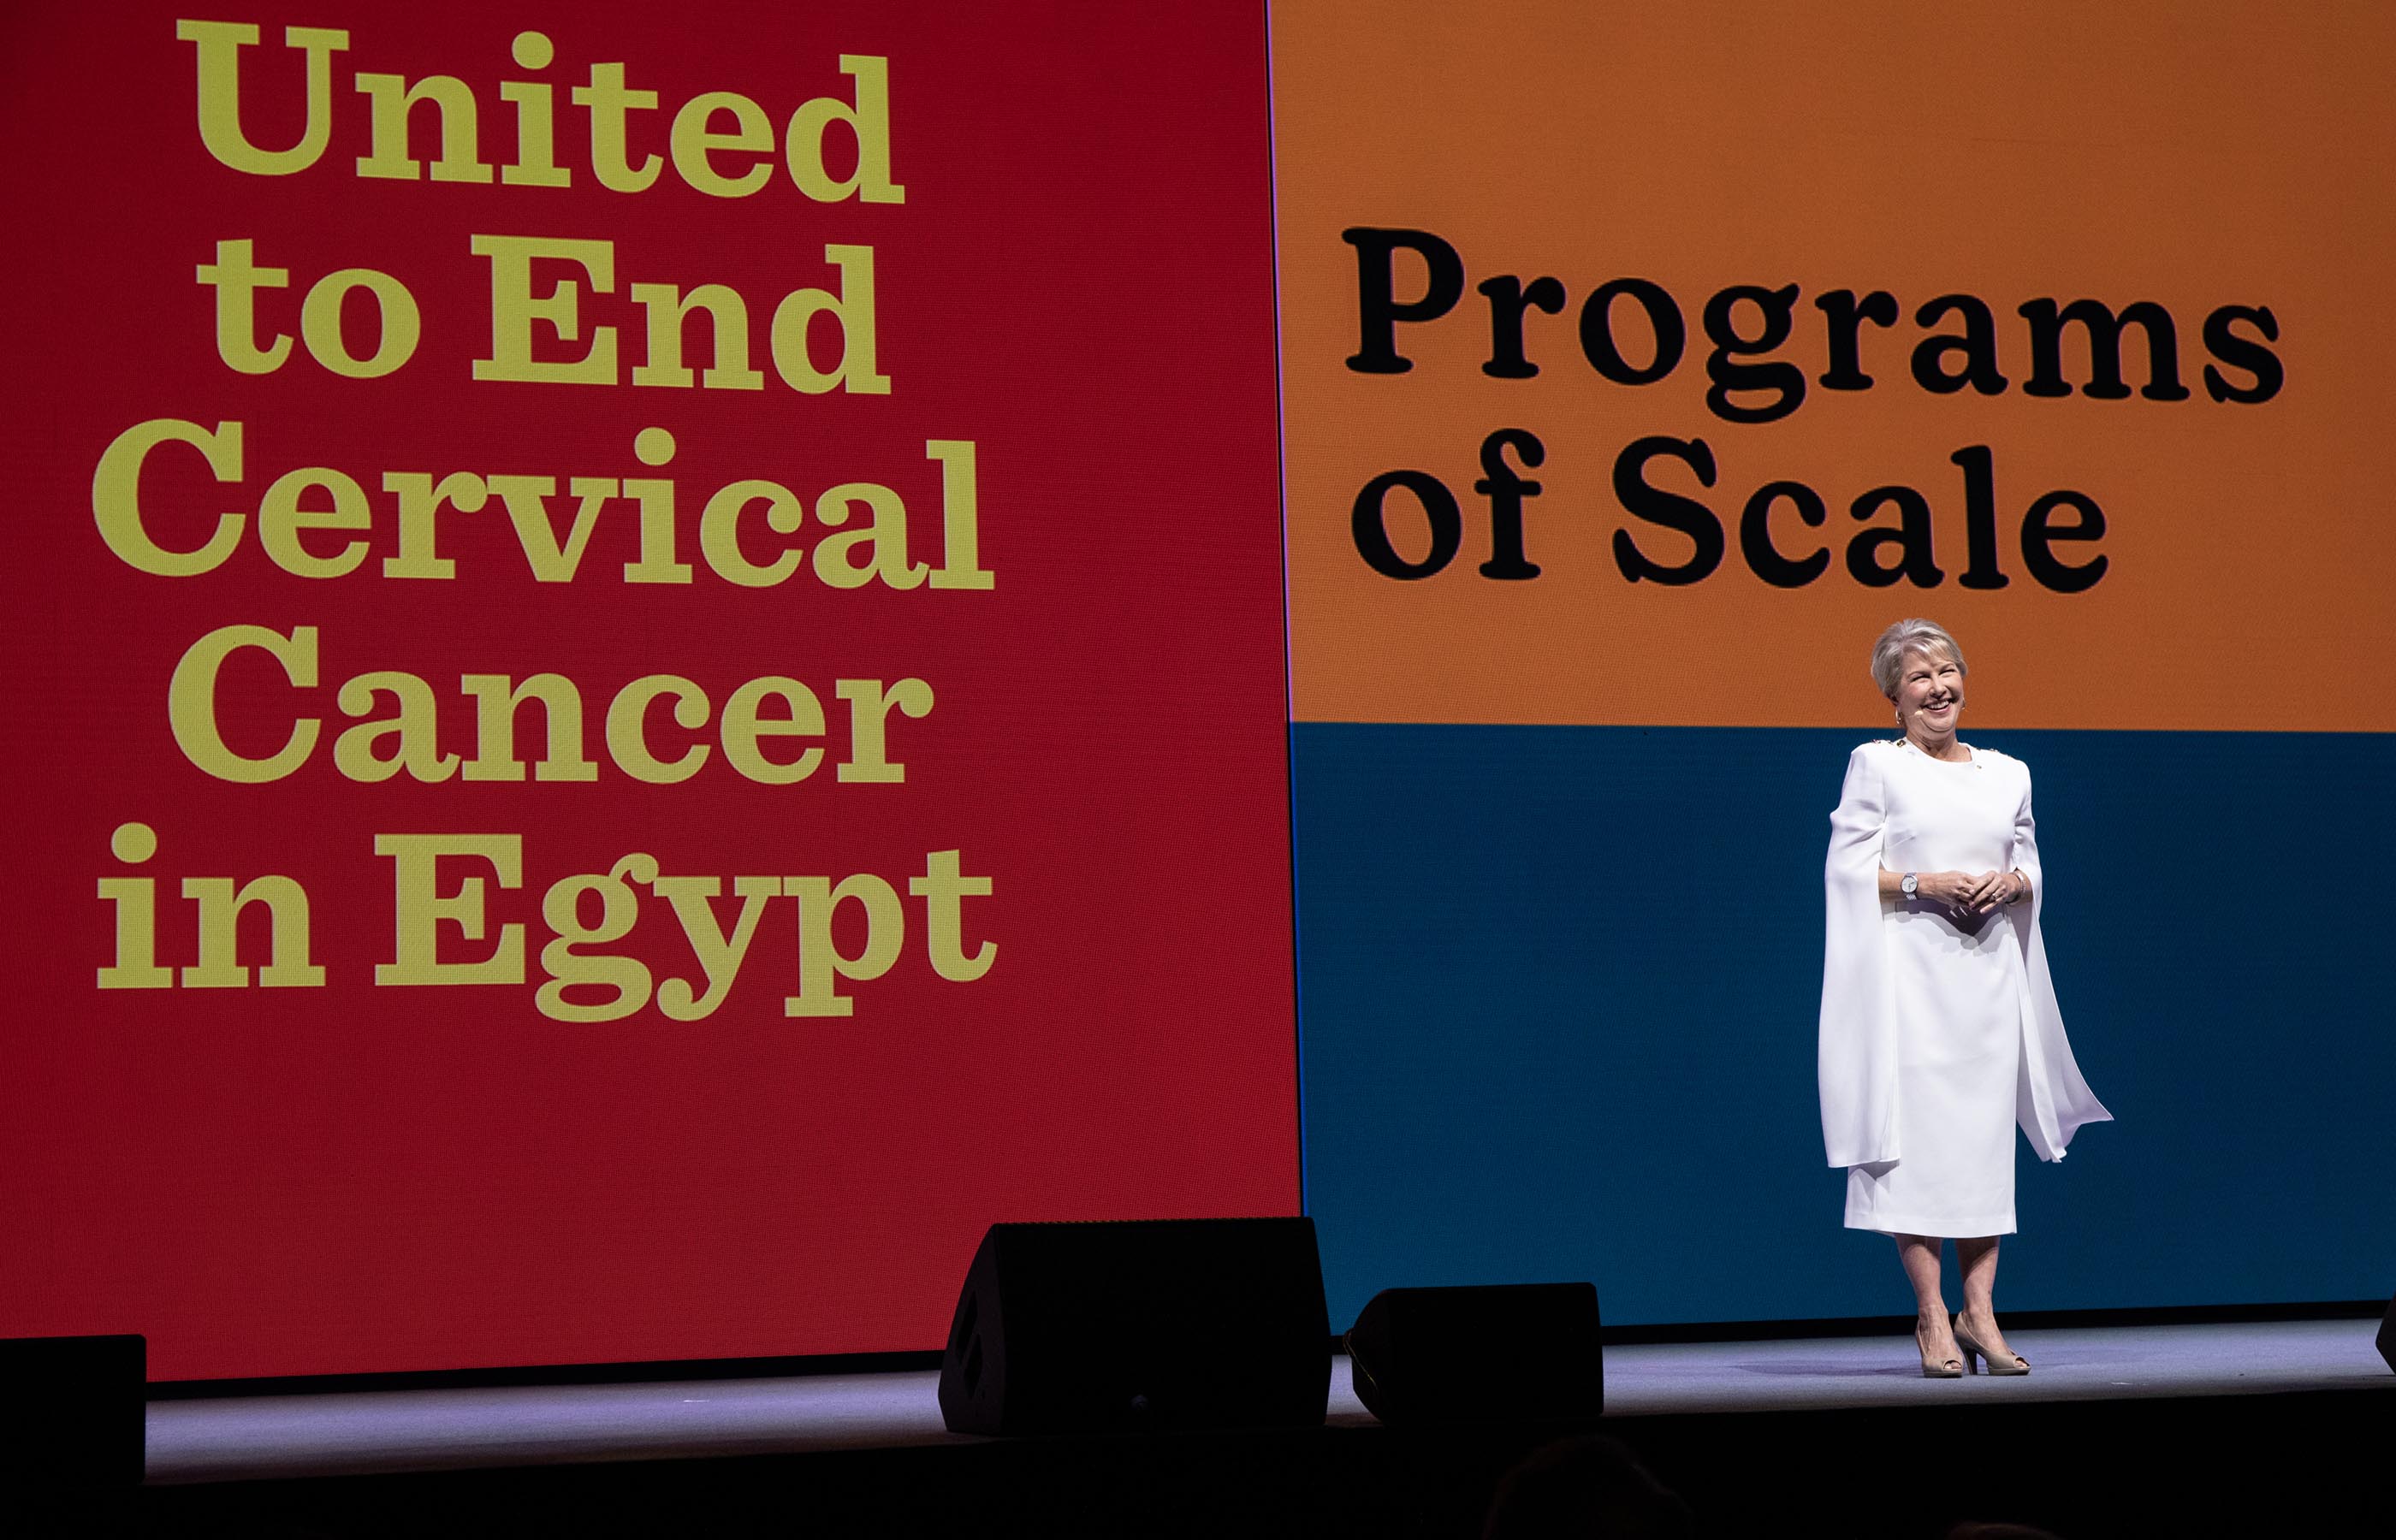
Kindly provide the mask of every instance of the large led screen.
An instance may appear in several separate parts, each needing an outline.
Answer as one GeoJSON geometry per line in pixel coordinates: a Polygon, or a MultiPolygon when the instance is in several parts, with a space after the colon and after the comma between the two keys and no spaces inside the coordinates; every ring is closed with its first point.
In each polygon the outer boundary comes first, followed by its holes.
{"type": "Polygon", "coordinates": [[[934,1348],[982,1227],[999,1220],[1311,1214],[1337,1325],[1386,1285],[1591,1279],[1613,1324],[1886,1315],[1908,1300],[1885,1241],[1844,1230],[1815,1101],[1827,823],[1850,750],[1895,730],[1865,660],[1883,626],[1926,615],[1959,636],[1972,670],[1963,734],[2034,775],[2045,947],[2079,1065],[2115,1118],[2020,1175],[2008,1308],[2206,1306],[2385,1296],[2396,1148],[2377,1103],[2396,1074],[2368,878],[2396,858],[2387,451],[2396,132],[2382,79],[2396,22],[2369,7],[1370,3],[405,6],[343,0],[203,9],[20,5],[0,24],[13,252],[0,431],[15,493],[0,558],[15,711],[4,783],[20,869],[0,911],[0,1334],[140,1330],[164,1380],[934,1348]]]}
{"type": "Polygon", "coordinates": [[[6,428],[15,488],[0,571],[20,702],[5,787],[22,874],[5,898],[10,987],[0,1105],[0,1333],[141,1330],[159,1378],[919,1348],[938,1343],[980,1229],[992,1220],[1295,1212],[1298,1200],[1268,140],[1261,18],[1104,7],[322,4],[197,9],[154,5],[20,7],[4,24],[12,246],[6,428]]]}
{"type": "Polygon", "coordinates": [[[2046,880],[2044,936],[2072,1045],[2115,1122],[2084,1130],[2057,1166],[2019,1154],[2018,1234],[2003,1254],[2007,1305],[2054,1308],[2384,1297],[2396,1214],[2388,1184],[2350,1178],[2396,1164],[2382,1094],[2396,1068],[2373,904],[2353,883],[2396,856],[2396,701],[2376,681],[2396,648],[2386,423],[2396,418],[2386,258],[2396,240],[2396,118],[2378,73],[2396,34],[2385,11],[2254,5],[1298,5],[1273,7],[1308,1187],[1340,1318],[1386,1283],[1591,1277],[1615,1321],[1760,1321],[1901,1312],[1911,1301],[1885,1240],[1844,1232],[1815,1095],[1826,841],[1850,750],[1897,731],[1866,662],[1884,625],[1924,615],[1954,631],[1971,668],[1962,735],[2029,764],[2046,880]]]}

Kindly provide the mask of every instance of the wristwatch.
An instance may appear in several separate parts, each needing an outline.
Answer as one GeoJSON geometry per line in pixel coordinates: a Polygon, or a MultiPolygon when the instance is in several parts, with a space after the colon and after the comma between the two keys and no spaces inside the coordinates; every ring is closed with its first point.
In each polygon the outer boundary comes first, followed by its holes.
{"type": "Polygon", "coordinates": [[[1903,875],[1900,883],[1900,891],[1908,899],[1916,896],[1918,892],[1918,873],[1909,872],[1903,875]]]}

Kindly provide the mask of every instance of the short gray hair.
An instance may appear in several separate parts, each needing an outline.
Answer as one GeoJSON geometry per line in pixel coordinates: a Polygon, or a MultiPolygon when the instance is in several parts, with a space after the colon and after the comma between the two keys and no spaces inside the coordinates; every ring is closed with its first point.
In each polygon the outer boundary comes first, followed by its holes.
{"type": "Polygon", "coordinates": [[[1969,674],[1961,647],[1945,629],[1929,619],[1916,617],[1899,620],[1887,628],[1878,638],[1871,652],[1870,668],[1872,678],[1884,696],[1893,699],[1897,696],[1904,659],[1909,653],[1919,652],[1935,657],[1942,655],[1952,659],[1960,672],[1969,674]]]}

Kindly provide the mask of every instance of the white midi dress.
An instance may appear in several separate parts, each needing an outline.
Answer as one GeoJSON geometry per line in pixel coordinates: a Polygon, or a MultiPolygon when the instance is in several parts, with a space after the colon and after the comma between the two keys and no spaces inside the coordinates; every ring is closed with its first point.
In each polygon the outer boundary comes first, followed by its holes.
{"type": "Polygon", "coordinates": [[[2087,1090],[2070,1055],[2036,928],[2044,885],[2033,835],[2028,767],[2009,756],[1977,749],[1965,762],[1937,761],[1903,740],[1857,748],[1836,814],[1827,878],[1830,898],[1822,1025],[1822,1097],[1831,1163],[1848,1166],[1844,1225],[1884,1233],[1970,1238],[2014,1233],[2015,1126],[2022,1126],[2042,1157],[2058,1161],[2074,1127],[2110,1117],[2087,1090]],[[2036,898],[1963,922],[1931,900],[1878,897],[1878,871],[2024,871],[2036,898]]]}

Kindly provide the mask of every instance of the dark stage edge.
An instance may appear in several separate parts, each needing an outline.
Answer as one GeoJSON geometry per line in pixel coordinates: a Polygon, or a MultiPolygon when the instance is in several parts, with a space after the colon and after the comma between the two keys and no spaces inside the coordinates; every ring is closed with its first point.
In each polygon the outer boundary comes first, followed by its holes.
{"type": "Polygon", "coordinates": [[[1539,1442],[1584,1429],[1619,1438],[1693,1506],[1702,1533],[1936,1534],[1960,1517],[2038,1522],[2059,1535],[2390,1532],[2387,1508],[2350,1528],[2348,1516],[2378,1497],[2396,1412],[2396,1377],[2374,1349],[2374,1321],[2350,1321],[2026,1330],[2012,1334],[2034,1370],[2026,1377],[1925,1381],[1906,1337],[1618,1346],[1606,1351],[1606,1415],[1584,1425],[1382,1428],[1361,1407],[1338,1360],[1327,1427],[1320,1431],[1015,1440],[961,1439],[941,1427],[930,1373],[608,1386],[432,1389],[157,1401],[149,1410],[148,1487],[77,1515],[72,1532],[164,1534],[212,1530],[296,1535],[488,1533],[562,1525],[582,1533],[1299,1534],[1472,1535],[1498,1474],[1539,1442]]]}

